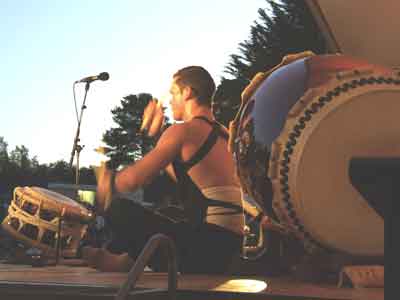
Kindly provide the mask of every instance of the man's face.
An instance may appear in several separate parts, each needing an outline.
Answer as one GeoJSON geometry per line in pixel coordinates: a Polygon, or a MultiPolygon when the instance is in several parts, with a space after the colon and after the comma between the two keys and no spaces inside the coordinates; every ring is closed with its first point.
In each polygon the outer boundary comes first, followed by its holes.
{"type": "Polygon", "coordinates": [[[183,120],[184,110],[184,101],[182,91],[176,83],[174,79],[171,85],[170,90],[171,98],[170,102],[174,120],[179,120],[177,121],[183,120]]]}

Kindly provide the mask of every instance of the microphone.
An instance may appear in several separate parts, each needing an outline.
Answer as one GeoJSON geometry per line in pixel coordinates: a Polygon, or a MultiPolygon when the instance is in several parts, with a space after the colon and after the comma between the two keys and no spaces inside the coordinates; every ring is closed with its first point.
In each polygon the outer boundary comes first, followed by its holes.
{"type": "Polygon", "coordinates": [[[75,83],[79,83],[84,82],[90,83],[94,81],[99,80],[105,81],[109,79],[109,73],[105,72],[103,72],[99,74],[100,75],[86,77],[80,80],[75,81],[75,83]]]}

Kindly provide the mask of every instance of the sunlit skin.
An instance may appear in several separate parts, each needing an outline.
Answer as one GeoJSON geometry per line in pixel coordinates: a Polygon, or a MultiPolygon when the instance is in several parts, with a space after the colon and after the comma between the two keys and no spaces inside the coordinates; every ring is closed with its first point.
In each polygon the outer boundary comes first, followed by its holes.
{"type": "Polygon", "coordinates": [[[140,130],[143,134],[145,131],[147,135],[152,137],[158,134],[163,126],[164,120],[165,119],[163,110],[162,106],[162,102],[157,100],[158,99],[152,99],[148,104],[145,109],[143,115],[143,119],[142,124],[140,130]]]}
{"type": "MultiPolygon", "coordinates": [[[[201,120],[192,118],[196,116],[204,116],[211,120],[215,120],[210,107],[199,105],[191,88],[187,86],[180,89],[173,79],[170,89],[172,113],[175,121],[185,121],[171,126],[163,132],[155,148],[134,164],[128,166],[116,174],[115,181],[115,188],[117,192],[126,192],[133,191],[153,179],[162,169],[166,169],[167,173],[173,178],[175,177],[170,163],[177,157],[181,157],[183,161],[188,161],[199,148],[206,139],[211,130],[210,125],[201,120]]],[[[227,149],[227,144],[224,139],[219,138],[216,144],[202,161],[189,170],[189,174],[194,182],[200,189],[218,186],[240,186],[235,176],[234,163],[231,155],[227,149]]],[[[98,194],[100,199],[110,190],[109,183],[109,178],[110,174],[105,174],[101,181],[98,182],[98,194]]]]}
{"type": "MultiPolygon", "coordinates": [[[[155,148],[153,149],[139,161],[126,167],[117,173],[115,177],[115,192],[126,192],[133,191],[153,179],[164,168],[172,178],[176,180],[171,163],[178,157],[185,161],[192,157],[207,138],[212,129],[210,125],[200,119],[192,119],[196,116],[203,116],[215,120],[210,107],[199,105],[191,87],[179,88],[174,79],[170,88],[171,99],[170,103],[174,119],[182,122],[172,125],[162,133],[155,148]]],[[[240,186],[235,176],[234,164],[232,156],[227,149],[227,143],[225,139],[219,138],[213,148],[200,162],[190,169],[189,174],[194,182],[200,189],[218,186],[240,186]]],[[[115,255],[104,249],[86,249],[82,253],[87,257],[95,257],[93,264],[106,271],[114,271],[127,270],[135,261],[127,255],[115,255]]],[[[111,172],[104,167],[97,173],[98,184],[97,189],[98,212],[104,212],[110,204],[112,198],[111,191],[111,172]]],[[[151,127],[151,121],[145,126],[151,127]]]]}
{"type": "MultiPolygon", "coordinates": [[[[210,126],[202,120],[192,119],[196,116],[204,116],[211,120],[215,119],[210,107],[199,105],[190,86],[180,88],[173,79],[169,92],[171,96],[170,103],[174,120],[183,122],[174,124],[164,131],[154,149],[134,164],[127,166],[116,174],[115,181],[116,192],[131,192],[151,181],[163,168],[176,182],[176,178],[171,163],[176,157],[180,157],[184,161],[188,161],[204,142],[211,130],[210,126]]],[[[219,138],[216,144],[201,162],[190,169],[189,174],[196,185],[201,189],[218,186],[240,186],[236,173],[233,158],[224,139],[219,138]]],[[[110,196],[110,172],[104,172],[101,177],[98,177],[97,198],[100,207],[104,206],[104,202],[111,201],[110,196]]],[[[268,216],[264,216],[261,222],[265,228],[284,233],[281,227],[274,224],[268,216]]],[[[245,211],[255,218],[260,212],[257,208],[243,200],[242,204],[245,211]]]]}
{"type": "MultiPolygon", "coordinates": [[[[199,105],[190,87],[179,88],[174,79],[169,90],[171,97],[170,103],[174,120],[183,122],[172,125],[162,134],[155,148],[152,150],[141,160],[132,165],[128,166],[116,174],[115,181],[115,187],[117,192],[126,192],[133,191],[151,180],[159,174],[160,170],[165,169],[172,179],[176,179],[171,163],[178,155],[185,161],[192,157],[206,139],[211,130],[210,126],[201,120],[196,119],[192,120],[194,116],[205,116],[211,120],[215,120],[210,107],[199,105]]],[[[217,186],[223,186],[227,185],[240,186],[237,178],[232,155],[228,150],[225,140],[220,138],[207,156],[199,163],[189,170],[189,174],[200,189],[217,186]]],[[[99,202],[103,199],[103,195],[110,191],[109,180],[110,173],[105,173],[103,179],[98,181],[98,188],[97,193],[99,202]]],[[[241,202],[246,212],[255,217],[261,212],[246,202],[241,202]]],[[[264,227],[279,231],[282,231],[272,224],[270,219],[265,215],[262,221],[264,227]]]]}

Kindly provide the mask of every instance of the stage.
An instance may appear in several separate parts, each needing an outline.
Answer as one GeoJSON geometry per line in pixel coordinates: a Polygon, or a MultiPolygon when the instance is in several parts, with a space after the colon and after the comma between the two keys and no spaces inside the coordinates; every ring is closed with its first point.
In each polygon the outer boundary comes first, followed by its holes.
{"type": "MultiPolygon", "coordinates": [[[[39,299],[43,300],[52,299],[62,300],[67,299],[113,299],[120,287],[125,281],[128,273],[121,273],[101,272],[89,267],[64,265],[40,267],[33,267],[29,265],[5,264],[0,263],[0,291],[1,299],[39,299]]],[[[302,282],[283,277],[242,277],[199,275],[178,275],[178,282],[177,299],[274,299],[350,299],[377,300],[384,299],[384,288],[339,288],[333,285],[319,285],[302,282]]],[[[151,272],[147,271],[142,274],[135,288],[130,294],[129,299],[168,299],[167,290],[168,274],[151,272]]]]}

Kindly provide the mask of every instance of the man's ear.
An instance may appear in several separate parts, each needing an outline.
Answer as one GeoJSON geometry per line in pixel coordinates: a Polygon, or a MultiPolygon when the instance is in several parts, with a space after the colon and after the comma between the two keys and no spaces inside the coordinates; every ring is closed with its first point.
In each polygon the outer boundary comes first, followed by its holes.
{"type": "Polygon", "coordinates": [[[186,86],[182,88],[182,94],[184,100],[185,98],[185,100],[193,98],[195,95],[191,87],[190,86],[186,86]]]}

